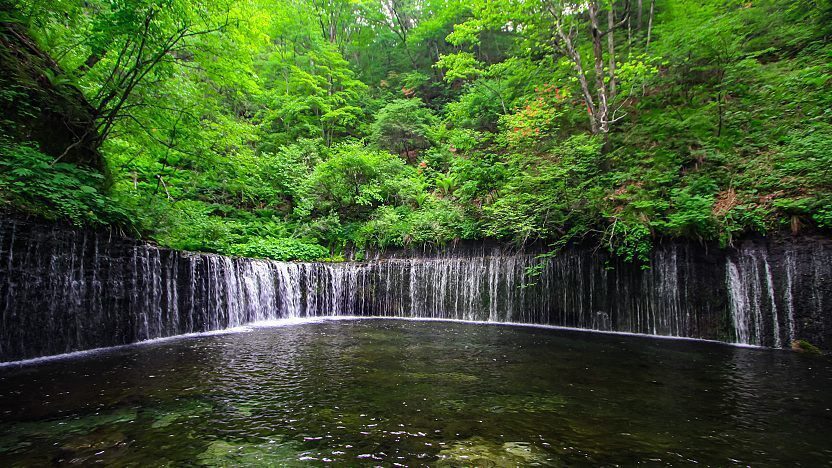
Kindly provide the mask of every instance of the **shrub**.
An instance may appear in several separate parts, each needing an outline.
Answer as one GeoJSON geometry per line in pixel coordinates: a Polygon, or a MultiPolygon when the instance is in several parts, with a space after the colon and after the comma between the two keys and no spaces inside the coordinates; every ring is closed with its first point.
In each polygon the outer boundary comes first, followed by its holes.
{"type": "Polygon", "coordinates": [[[0,200],[19,209],[52,220],[66,220],[77,226],[114,224],[123,227],[132,227],[131,217],[116,204],[103,192],[104,175],[69,163],[56,162],[53,157],[43,154],[32,146],[17,144],[6,141],[0,141],[0,200]]]}

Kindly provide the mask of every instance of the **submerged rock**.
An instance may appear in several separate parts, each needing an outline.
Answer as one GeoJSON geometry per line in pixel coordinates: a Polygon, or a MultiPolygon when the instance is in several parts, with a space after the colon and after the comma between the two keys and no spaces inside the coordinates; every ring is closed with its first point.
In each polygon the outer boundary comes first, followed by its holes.
{"type": "Polygon", "coordinates": [[[293,443],[271,443],[255,444],[222,440],[217,440],[210,443],[204,451],[196,459],[197,465],[207,466],[305,466],[304,460],[300,460],[302,453],[293,443]]]}
{"type": "Polygon", "coordinates": [[[491,441],[481,437],[474,437],[454,443],[442,450],[438,455],[437,466],[463,466],[496,467],[536,466],[546,465],[549,460],[546,454],[528,442],[499,442],[491,441]]]}

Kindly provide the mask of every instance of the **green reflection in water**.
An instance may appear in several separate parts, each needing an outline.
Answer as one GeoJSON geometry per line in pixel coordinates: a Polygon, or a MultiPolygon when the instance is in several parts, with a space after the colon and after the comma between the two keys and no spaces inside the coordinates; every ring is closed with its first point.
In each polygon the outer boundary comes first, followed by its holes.
{"type": "Polygon", "coordinates": [[[663,340],[540,329],[436,322],[357,320],[262,329],[247,333],[192,338],[121,349],[29,366],[0,368],[0,466],[102,463],[141,466],[300,466],[331,463],[336,465],[553,466],[584,464],[706,464],[821,465],[832,460],[828,434],[832,427],[832,368],[828,359],[779,351],[739,348],[699,342],[663,340]]]}

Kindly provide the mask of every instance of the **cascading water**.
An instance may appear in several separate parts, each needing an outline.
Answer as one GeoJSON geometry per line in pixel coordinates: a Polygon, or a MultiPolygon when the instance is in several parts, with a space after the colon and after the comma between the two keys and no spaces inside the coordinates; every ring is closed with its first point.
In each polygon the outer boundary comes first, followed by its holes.
{"type": "Polygon", "coordinates": [[[417,256],[335,264],[279,262],[170,251],[101,233],[94,233],[8,220],[0,228],[0,361],[5,361],[127,343],[180,334],[216,330],[260,321],[315,316],[385,316],[547,324],[577,328],[711,339],[764,346],[787,346],[794,338],[807,337],[822,346],[832,342],[832,320],[828,298],[832,273],[832,250],[821,240],[799,245],[772,245],[750,242],[734,250],[713,252],[687,244],[670,244],[657,248],[648,270],[586,250],[569,249],[551,259],[482,245],[417,256]]]}
{"type": "Polygon", "coordinates": [[[795,337],[794,302],[793,290],[794,284],[794,278],[796,274],[796,267],[794,252],[790,251],[786,253],[784,262],[785,276],[785,283],[783,301],[785,305],[787,314],[788,337],[790,342],[794,341],[795,337]]]}
{"type": "Polygon", "coordinates": [[[821,328],[819,336],[822,340],[828,339],[830,332],[830,304],[825,299],[832,280],[829,248],[820,246],[796,247],[781,249],[778,253],[778,261],[772,262],[767,248],[763,245],[752,244],[738,250],[726,260],[726,281],[735,342],[776,347],[790,344],[798,335],[798,329],[821,328]],[[796,321],[797,311],[803,312],[803,324],[796,321]]]}

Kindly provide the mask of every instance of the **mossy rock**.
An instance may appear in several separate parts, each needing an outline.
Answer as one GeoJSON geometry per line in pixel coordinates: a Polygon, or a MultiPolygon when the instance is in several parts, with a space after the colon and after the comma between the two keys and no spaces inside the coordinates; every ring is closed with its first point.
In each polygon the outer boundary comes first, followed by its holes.
{"type": "Polygon", "coordinates": [[[809,342],[805,340],[794,340],[791,345],[791,349],[795,351],[800,352],[819,355],[822,354],[820,349],[809,342]]]}
{"type": "Polygon", "coordinates": [[[547,454],[531,444],[524,442],[503,442],[491,441],[481,437],[473,437],[455,443],[443,449],[438,455],[436,466],[455,466],[502,467],[531,466],[545,466],[551,463],[547,454]]]}
{"type": "Polygon", "coordinates": [[[206,449],[196,459],[197,464],[203,466],[220,466],[224,467],[249,466],[304,466],[304,462],[300,460],[302,453],[294,444],[280,442],[255,444],[222,440],[216,440],[208,445],[206,449]]]}
{"type": "Polygon", "coordinates": [[[484,401],[485,410],[491,413],[521,413],[560,412],[566,404],[566,401],[561,395],[530,395],[519,397],[508,398],[500,397],[493,397],[489,398],[484,401]]]}

